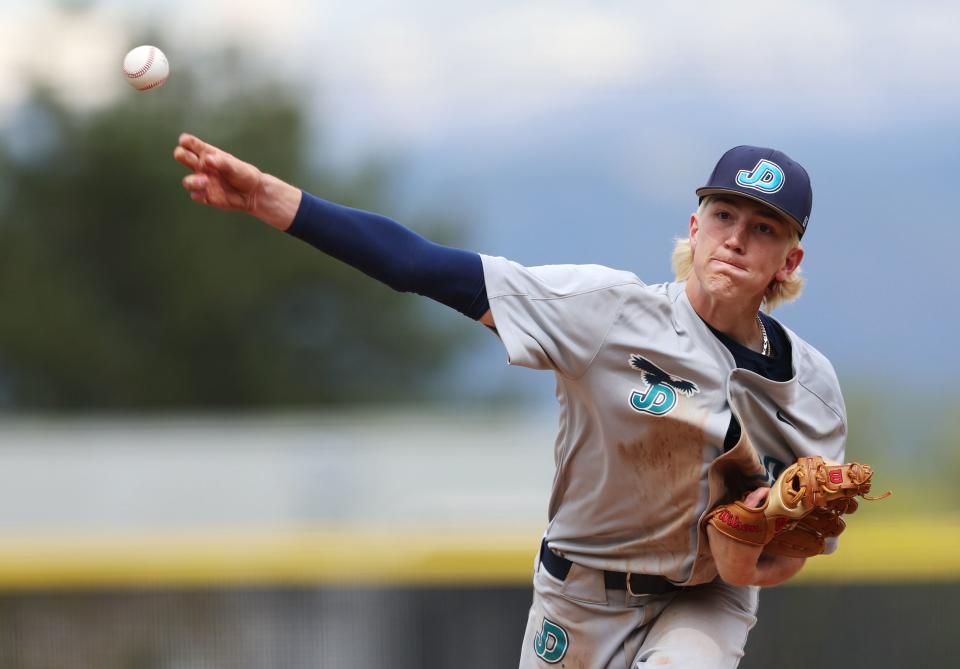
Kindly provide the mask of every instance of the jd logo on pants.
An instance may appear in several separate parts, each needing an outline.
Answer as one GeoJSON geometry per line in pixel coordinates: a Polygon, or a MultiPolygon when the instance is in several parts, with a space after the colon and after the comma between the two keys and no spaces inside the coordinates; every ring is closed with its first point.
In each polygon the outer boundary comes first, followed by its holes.
{"type": "Polygon", "coordinates": [[[537,656],[551,664],[559,662],[564,656],[568,647],[568,634],[563,628],[544,617],[541,630],[534,637],[534,649],[537,656]]]}
{"type": "Polygon", "coordinates": [[[781,188],[785,180],[784,171],[775,163],[765,159],[759,161],[753,170],[740,170],[736,177],[736,184],[766,193],[777,193],[781,188]]]}

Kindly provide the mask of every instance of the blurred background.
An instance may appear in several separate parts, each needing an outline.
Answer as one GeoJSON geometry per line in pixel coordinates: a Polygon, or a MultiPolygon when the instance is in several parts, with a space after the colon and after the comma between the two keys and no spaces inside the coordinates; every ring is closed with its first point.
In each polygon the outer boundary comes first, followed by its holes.
{"type": "Polygon", "coordinates": [[[171,157],[179,132],[190,131],[319,196],[386,214],[437,241],[530,264],[597,263],[632,271],[649,284],[671,280],[669,253],[696,206],[695,192],[725,149],[744,143],[777,147],[808,167],[815,193],[804,263],[806,295],[774,314],[831,358],[844,386],[850,417],[849,458],[877,466],[877,486],[895,496],[860,510],[839,554],[814,560],[794,584],[765,591],[742,666],[943,666],[960,648],[950,629],[960,621],[960,492],[960,355],[951,334],[960,319],[953,285],[960,231],[953,218],[960,106],[958,6],[948,2],[668,3],[492,0],[487,3],[174,0],[55,2],[0,0],[0,571],[0,668],[515,667],[531,595],[530,568],[546,518],[557,416],[551,375],[508,367],[497,339],[457,314],[416,296],[397,294],[252,219],[197,207],[179,187],[184,171],[171,157]],[[141,43],[159,46],[171,62],[171,79],[158,90],[137,94],[120,73],[124,53],[141,43]]]}

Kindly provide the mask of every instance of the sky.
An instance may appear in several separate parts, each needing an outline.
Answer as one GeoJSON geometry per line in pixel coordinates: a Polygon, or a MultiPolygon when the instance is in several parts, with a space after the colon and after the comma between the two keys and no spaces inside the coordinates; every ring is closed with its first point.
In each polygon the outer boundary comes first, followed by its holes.
{"type": "MultiPolygon", "coordinates": [[[[94,109],[131,93],[119,73],[121,59],[137,35],[156,30],[176,77],[178,64],[236,43],[264,72],[300,89],[330,138],[322,158],[348,169],[374,153],[393,156],[402,168],[392,215],[416,229],[416,212],[439,208],[453,215],[469,248],[527,263],[599,263],[630,270],[651,284],[670,279],[669,256],[673,238],[684,234],[698,188],[726,148],[745,143],[779,148],[808,168],[814,187],[813,215],[805,238],[807,289],[799,301],[774,313],[829,356],[844,379],[901,393],[904,378],[924,379],[923,393],[959,388],[960,356],[949,333],[959,325],[953,286],[959,234],[953,214],[955,150],[960,136],[959,6],[949,2],[729,2],[501,1],[482,3],[276,0],[266,3],[213,0],[155,0],[52,3],[0,0],[0,126],[15,113],[30,75],[42,78],[78,109],[94,109]]],[[[484,363],[502,355],[492,339],[476,355],[484,363]]]]}

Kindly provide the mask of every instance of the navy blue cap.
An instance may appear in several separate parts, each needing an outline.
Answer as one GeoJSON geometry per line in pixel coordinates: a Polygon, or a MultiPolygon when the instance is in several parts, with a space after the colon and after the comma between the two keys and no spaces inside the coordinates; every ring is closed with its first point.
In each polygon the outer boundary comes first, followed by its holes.
{"type": "Polygon", "coordinates": [[[772,208],[794,223],[802,237],[806,229],[812,206],[812,191],[808,174],[805,169],[782,152],[773,149],[753,146],[738,146],[729,150],[720,158],[706,185],[697,189],[696,193],[701,199],[708,195],[727,193],[738,195],[755,200],[772,208]]]}

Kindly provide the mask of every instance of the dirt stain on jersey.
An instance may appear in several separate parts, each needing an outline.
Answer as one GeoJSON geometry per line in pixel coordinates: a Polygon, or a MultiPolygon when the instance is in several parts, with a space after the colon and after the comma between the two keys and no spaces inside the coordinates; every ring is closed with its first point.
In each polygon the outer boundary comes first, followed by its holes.
{"type": "Polygon", "coordinates": [[[619,458],[633,468],[637,482],[634,492],[639,511],[650,522],[648,538],[657,552],[685,556],[690,549],[690,525],[694,523],[704,462],[704,427],[708,412],[688,410],[665,417],[647,421],[642,436],[632,441],[619,443],[617,447],[619,458]]]}

